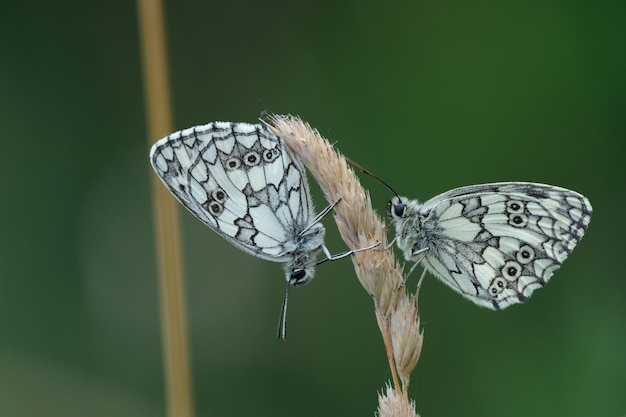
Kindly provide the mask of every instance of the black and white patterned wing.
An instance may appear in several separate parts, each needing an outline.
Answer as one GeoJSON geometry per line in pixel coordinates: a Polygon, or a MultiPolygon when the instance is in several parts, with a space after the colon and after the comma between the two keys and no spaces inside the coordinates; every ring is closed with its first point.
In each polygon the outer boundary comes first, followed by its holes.
{"type": "Polygon", "coordinates": [[[279,139],[260,124],[214,122],[173,133],[154,144],[150,153],[151,164],[163,183],[186,208],[205,224],[241,250],[263,259],[278,262],[286,262],[297,245],[296,238],[314,216],[305,173],[301,163],[291,155],[279,139]]]}
{"type": "Polygon", "coordinates": [[[592,208],[587,198],[573,191],[548,185],[528,183],[496,183],[458,188],[431,199],[420,206],[418,211],[423,220],[423,231],[428,249],[423,261],[426,267],[452,288],[475,303],[493,309],[502,309],[514,304],[526,301],[536,289],[544,286],[582,238],[590,221],[592,208]]]}

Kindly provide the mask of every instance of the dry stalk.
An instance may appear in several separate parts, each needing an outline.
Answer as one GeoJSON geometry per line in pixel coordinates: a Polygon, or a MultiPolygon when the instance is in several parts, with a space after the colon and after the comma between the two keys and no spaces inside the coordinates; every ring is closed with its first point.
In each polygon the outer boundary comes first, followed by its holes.
{"type": "MultiPolygon", "coordinates": [[[[194,417],[193,390],[187,329],[185,288],[182,261],[181,235],[178,215],[179,205],[163,185],[156,175],[152,172],[151,179],[153,194],[155,241],[157,253],[163,351],[163,361],[165,388],[165,397],[168,417],[194,417]]],[[[163,1],[147,0],[137,0],[137,14],[139,21],[140,47],[142,60],[148,139],[148,144],[152,145],[154,140],[172,132],[172,113],[171,115],[165,24],[163,1]]]]}
{"type": "Polygon", "coordinates": [[[394,390],[389,385],[385,392],[379,395],[379,416],[416,416],[413,402],[409,401],[407,392],[411,373],[416,365],[421,351],[423,336],[420,326],[415,295],[407,295],[403,282],[403,272],[387,242],[385,224],[372,208],[369,195],[362,187],[353,170],[349,168],[344,157],[336,151],[328,141],[298,117],[286,116],[272,116],[267,124],[271,131],[283,140],[290,150],[302,160],[319,184],[330,204],[342,199],[335,207],[335,219],[342,237],[350,249],[358,249],[380,243],[376,249],[354,253],[352,257],[357,277],[362,285],[374,300],[376,318],[383,338],[392,375],[394,390]],[[398,414],[394,410],[405,410],[398,414]]]}

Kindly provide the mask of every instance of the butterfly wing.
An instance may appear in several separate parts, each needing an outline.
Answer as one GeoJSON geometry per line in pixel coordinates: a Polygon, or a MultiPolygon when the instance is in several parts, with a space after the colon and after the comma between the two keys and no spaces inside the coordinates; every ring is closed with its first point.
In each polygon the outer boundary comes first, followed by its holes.
{"type": "Polygon", "coordinates": [[[418,215],[423,216],[423,232],[427,234],[428,251],[424,258],[425,266],[448,285],[475,303],[493,309],[503,309],[512,304],[523,302],[529,298],[534,290],[545,285],[583,236],[590,221],[592,210],[590,203],[585,197],[573,191],[553,186],[529,183],[495,183],[457,188],[432,199],[420,206],[418,215]]]}
{"type": "Polygon", "coordinates": [[[156,173],[180,203],[205,224],[241,250],[263,259],[284,263],[296,246],[295,236],[306,226],[313,215],[313,210],[304,169],[298,160],[293,158],[282,142],[263,125],[243,123],[214,122],[176,132],[156,142],[150,151],[150,161],[156,173]]]}

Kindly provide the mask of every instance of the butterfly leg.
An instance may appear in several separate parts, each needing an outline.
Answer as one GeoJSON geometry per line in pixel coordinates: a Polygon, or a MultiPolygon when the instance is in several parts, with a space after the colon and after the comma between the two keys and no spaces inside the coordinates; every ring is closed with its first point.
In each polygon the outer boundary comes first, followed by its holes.
{"type": "Polygon", "coordinates": [[[367,247],[357,249],[344,252],[334,255],[332,255],[325,245],[322,245],[322,249],[326,257],[326,258],[321,260],[316,263],[317,266],[325,262],[330,261],[334,261],[351,255],[355,253],[363,251],[372,249],[380,245],[380,241],[374,244],[367,247]]]}
{"type": "MultiPolygon", "coordinates": [[[[412,273],[419,264],[424,258],[425,257],[428,250],[428,248],[424,248],[413,254],[416,255],[420,255],[419,259],[417,259],[409,271],[405,276],[402,283],[399,287],[398,289],[404,287],[408,279],[412,273]]],[[[423,273],[418,284],[418,290],[423,278],[426,270],[425,268],[423,273]]]]}
{"type": "Polygon", "coordinates": [[[427,271],[426,268],[424,268],[417,285],[415,294],[416,304],[417,311],[419,312],[418,304],[419,298],[419,294],[421,287],[423,281],[427,271]]]}
{"type": "Polygon", "coordinates": [[[309,230],[312,227],[316,224],[320,222],[322,218],[326,216],[341,200],[341,196],[333,203],[328,206],[318,214],[317,215],[309,225],[300,232],[301,235],[305,235],[309,230]]]}

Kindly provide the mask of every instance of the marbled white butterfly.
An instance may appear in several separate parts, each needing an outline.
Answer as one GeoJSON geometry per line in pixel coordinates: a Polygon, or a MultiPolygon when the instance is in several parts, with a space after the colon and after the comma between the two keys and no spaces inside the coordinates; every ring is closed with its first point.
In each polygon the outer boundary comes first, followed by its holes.
{"type": "Polygon", "coordinates": [[[587,198],[573,191],[549,185],[519,182],[508,182],[461,187],[447,192],[422,203],[396,195],[388,204],[388,213],[396,231],[396,241],[406,260],[420,263],[448,286],[476,304],[496,310],[526,301],[536,289],[544,286],[582,238],[591,219],[592,208],[587,198]]]}
{"type": "MultiPolygon", "coordinates": [[[[320,220],[334,205],[328,207],[318,215],[315,214],[303,165],[284,145],[282,141],[261,124],[214,122],[176,132],[156,142],[150,150],[150,161],[158,176],[178,201],[201,221],[239,249],[259,258],[283,264],[288,285],[299,286],[308,283],[314,276],[314,267],[321,262],[342,258],[355,252],[351,251],[332,256],[324,244],[325,229],[320,220]],[[317,261],[318,251],[324,252],[325,259],[317,261]]],[[[286,310],[288,293],[286,289],[279,327],[279,337],[286,338],[286,310]]]]}

